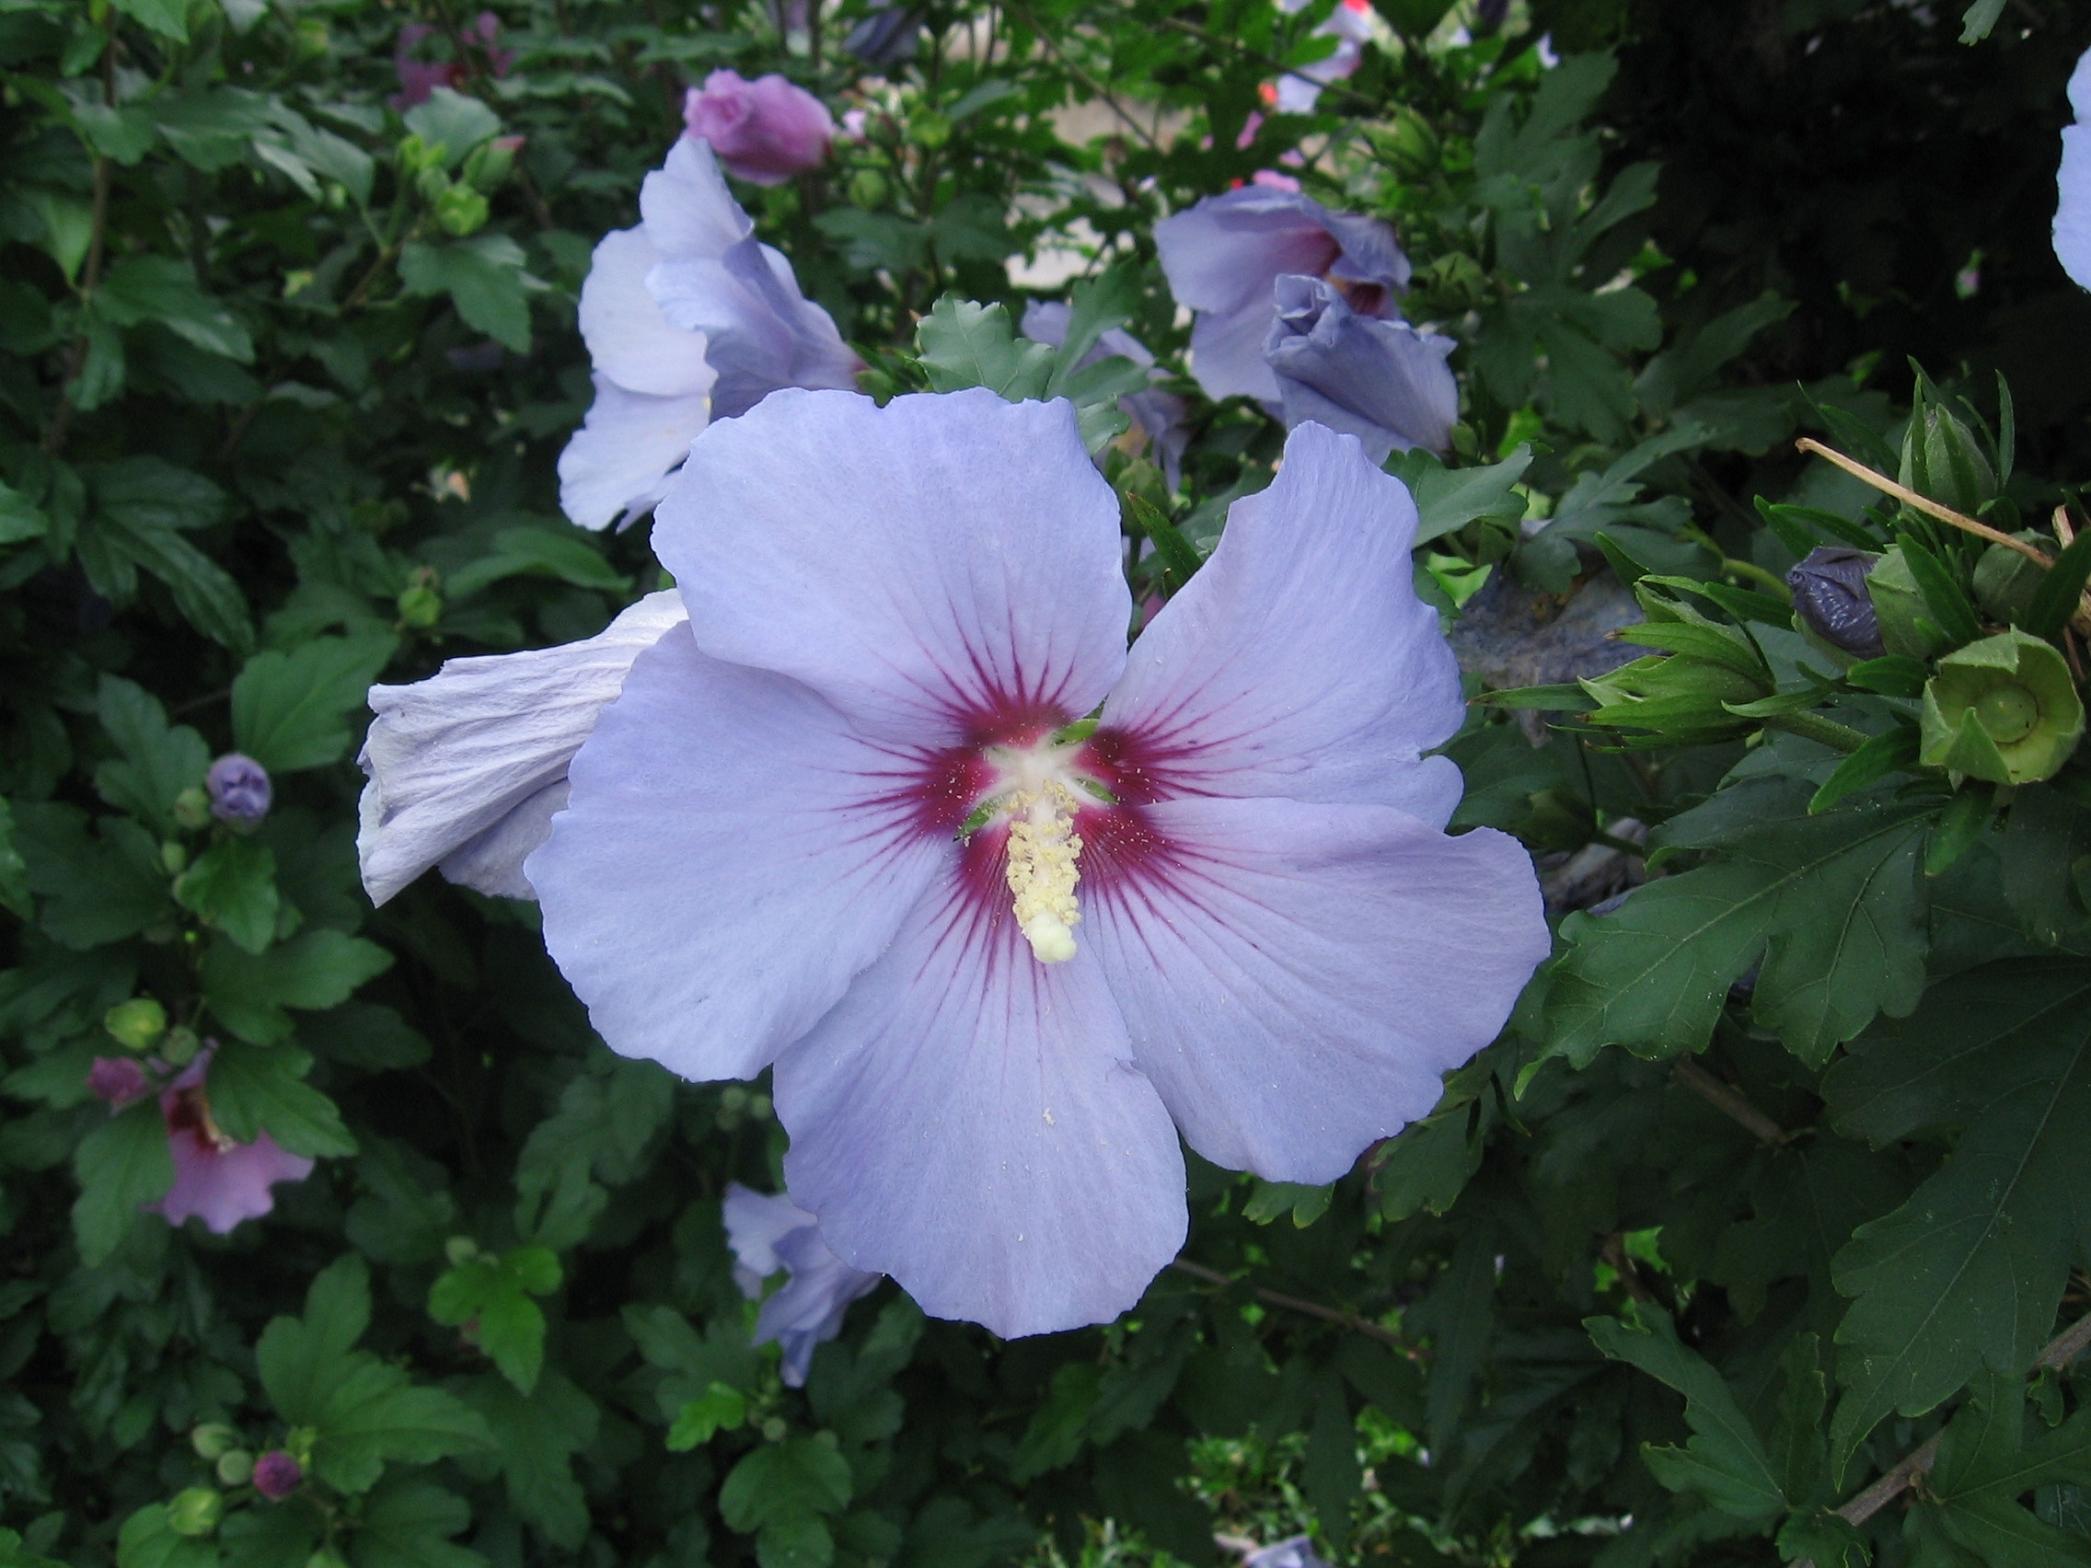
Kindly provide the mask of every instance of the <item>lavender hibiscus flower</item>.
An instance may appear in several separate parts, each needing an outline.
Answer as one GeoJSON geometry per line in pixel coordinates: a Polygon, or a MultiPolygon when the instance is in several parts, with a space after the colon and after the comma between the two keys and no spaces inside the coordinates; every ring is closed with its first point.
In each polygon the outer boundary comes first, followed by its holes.
{"type": "Polygon", "coordinates": [[[822,1242],[815,1216],[801,1209],[785,1195],[764,1196],[736,1182],[728,1185],[722,1211],[729,1241],[736,1257],[735,1279],[750,1300],[760,1299],[765,1279],[783,1270],[789,1274],[786,1284],[762,1303],[753,1334],[757,1343],[777,1342],[782,1352],[781,1377],[786,1386],[803,1388],[816,1346],[839,1335],[848,1306],[874,1288],[882,1276],[850,1268],[822,1242]]]}
{"type": "Polygon", "coordinates": [[[1266,359],[1278,382],[1280,410],[1288,430],[1310,420],[1358,437],[1375,464],[1418,445],[1440,452],[1448,448],[1458,412],[1458,387],[1446,360],[1457,344],[1450,338],[1355,312],[1335,287],[1323,280],[1288,274],[1274,285],[1276,312],[1265,346],[1266,359]]]}
{"type": "Polygon", "coordinates": [[[597,247],[580,299],[580,326],[592,360],[596,400],[559,460],[562,508],[572,521],[592,529],[630,522],[654,506],[697,433],[712,419],[736,417],[779,386],[849,387],[860,365],[825,311],[804,298],[784,256],[753,238],[752,223],[728,190],[708,146],[684,137],[642,185],[639,226],[609,234],[597,247]]]}
{"type": "Polygon", "coordinates": [[[838,392],[785,392],[700,436],[662,506],[653,537],[691,615],[643,650],[570,764],[570,800],[523,871],[542,902],[546,942],[612,1048],[699,1079],[748,1078],[773,1063],[791,1192],[851,1269],[892,1274],[928,1310],[1016,1336],[1104,1320],[1129,1306],[1180,1245],[1186,1222],[1178,1133],[1210,1160],[1285,1181],[1324,1182],[1438,1100],[1440,1075],[1490,1041],[1547,945],[1534,871],[1514,839],[1442,832],[1460,788],[1453,764],[1421,755],[1457,729],[1462,709],[1453,658],[1410,584],[1414,505],[1346,436],[1303,425],[1271,489],[1235,504],[1218,551],[1130,651],[1117,502],[1085,454],[1069,404],[1015,404],[975,391],[873,402],[838,392]]]}
{"type": "Polygon", "coordinates": [[[160,1098],[175,1174],[172,1188],[151,1209],[177,1227],[191,1217],[200,1218],[209,1230],[223,1235],[242,1221],[267,1215],[274,1206],[273,1185],[303,1180],[314,1168],[314,1160],[285,1151],[265,1132],[249,1143],[235,1142],[213,1120],[205,1085],[212,1053],[206,1050],[182,1073],[167,1084],[160,1098]]]}
{"type": "Polygon", "coordinates": [[[1160,259],[1176,300],[1194,312],[1191,373],[1211,398],[1245,395],[1276,405],[1282,392],[1263,351],[1277,312],[1273,285],[1286,274],[1327,280],[1359,315],[1384,319],[1399,318],[1398,299],[1412,273],[1410,264],[1387,225],[1354,215],[1334,213],[1300,193],[1255,184],[1206,199],[1156,225],[1155,236],[1160,259]]]}
{"type": "Polygon", "coordinates": [[[2052,228],[2053,247],[2066,272],[2080,286],[2091,290],[2091,122],[2091,84],[2091,49],[2080,57],[2068,83],[2068,96],[2076,122],[2062,130],[2063,155],[2058,174],[2058,205],[2052,228]]]}

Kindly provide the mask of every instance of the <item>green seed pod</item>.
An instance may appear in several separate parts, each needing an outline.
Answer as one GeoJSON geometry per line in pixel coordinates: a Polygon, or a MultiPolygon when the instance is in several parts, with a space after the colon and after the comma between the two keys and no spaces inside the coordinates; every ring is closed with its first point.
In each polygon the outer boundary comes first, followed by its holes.
{"type": "Polygon", "coordinates": [[[171,1067],[183,1067],[192,1061],[201,1047],[201,1042],[193,1030],[178,1026],[168,1031],[160,1042],[158,1054],[171,1067]]]}
{"type": "Polygon", "coordinates": [[[417,584],[402,591],[395,603],[401,620],[405,625],[418,629],[430,629],[439,623],[444,609],[444,601],[439,591],[424,584],[417,584]]]}
{"type": "Polygon", "coordinates": [[[2084,729],[2084,709],[2062,655],[2051,644],[2014,629],[1973,643],[1943,658],[1923,694],[1920,762],[1985,781],[2015,785],[2045,780],[2055,774],[2075,751],[2084,729]]]}
{"type": "Polygon", "coordinates": [[[1950,645],[1946,635],[1933,620],[1899,545],[1887,551],[1867,574],[1866,585],[1877,615],[1881,640],[1888,652],[1928,661],[1950,645]]]}
{"type": "Polygon", "coordinates": [[[176,1535],[193,1538],[208,1535],[215,1529],[223,1514],[223,1500],[221,1494],[209,1487],[188,1488],[177,1495],[167,1504],[166,1519],[168,1528],[176,1535]]]}
{"type": "Polygon", "coordinates": [[[147,996],[131,999],[112,1008],[105,1014],[104,1025],[107,1032],[127,1049],[141,1053],[151,1049],[167,1031],[168,1020],[164,1007],[157,1001],[147,996]]]}
{"type": "MultiPolygon", "coordinates": [[[[1990,545],[1979,559],[1973,577],[1975,599],[1983,612],[1995,621],[2017,624],[2024,619],[2046,570],[2022,554],[2002,545],[1990,545]]],[[[2017,536],[2032,543],[2039,537],[2028,531],[2017,536]]]]}
{"type": "Polygon", "coordinates": [[[1994,470],[1973,433],[1949,411],[1929,403],[1911,421],[1903,443],[1899,476],[1901,484],[1966,515],[1973,516],[1999,493],[1994,470]]]}

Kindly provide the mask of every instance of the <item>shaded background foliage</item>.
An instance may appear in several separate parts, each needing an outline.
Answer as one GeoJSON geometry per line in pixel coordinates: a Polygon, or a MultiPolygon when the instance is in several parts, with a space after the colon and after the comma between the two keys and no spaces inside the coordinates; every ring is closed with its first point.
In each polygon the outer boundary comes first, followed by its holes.
{"type": "MultiPolygon", "coordinates": [[[[1451,1078],[1444,1105],[1328,1191],[1280,1188],[1195,1165],[1186,1256],[1119,1325],[1006,1345],[876,1292],[794,1392],[750,1335],[718,1217],[729,1179],[773,1189],[781,1137],[760,1087],[689,1085],[607,1054],[543,954],[533,911],[425,880],[374,912],[355,883],[355,752],[367,684],[420,678],[446,658],[587,636],[656,579],[639,535],[584,536],[556,515],[554,463],[589,394],[572,312],[589,256],[678,128],[681,89],[715,66],[784,70],[866,124],[814,177],[742,197],[889,389],[954,381],[1010,346],[1006,321],[916,331],[942,295],[1020,304],[1008,257],[1103,245],[1094,303],[1180,368],[1186,336],[1153,258],[1153,221],[1306,146],[1309,191],[1395,222],[1419,271],[1408,313],[1458,335],[1465,416],[1450,463],[1396,458],[1425,504],[1424,580],[1449,609],[1496,570],[1461,644],[1479,685],[1538,685],[1592,672],[1590,638],[1542,637],[1566,605],[1629,620],[1618,572],[1714,583],[1788,689],[1808,657],[1771,588],[1825,525],[1797,512],[1767,527],[1754,498],[1806,501],[1880,544],[1901,524],[1789,450],[1803,429],[1855,446],[1900,435],[1915,357],[1996,417],[1995,368],[2016,393],[2015,510],[2042,517],[2084,443],[2086,305],[2047,247],[2064,82],[2091,21],[2032,0],[1976,48],[1934,6],[1536,0],[1496,32],[1434,0],[1381,0],[1382,43],[1306,117],[1272,115],[1236,145],[1275,69],[1315,58],[1327,0],[1290,17],[1258,2],[924,6],[920,45],[876,83],[838,45],[866,6],[824,7],[809,45],[760,5],[502,4],[498,45],[418,109],[389,108],[401,26],[470,27],[457,8],[219,0],[6,0],[0,205],[0,899],[13,917],[0,993],[0,1557],[130,1565],[1221,1561],[1216,1545],[1309,1530],[1332,1561],[1538,1564],[1763,1561],[2000,1562],[2091,1558],[2083,1420],[2058,1365],[2023,1379],[2082,1303],[2080,1092],[2087,796],[2073,778],[1984,805],[1950,864],[1920,872],[1954,809],[1935,773],[1808,812],[1837,754],[1745,723],[1656,755],[1478,716],[1452,749],[1470,780],[1460,820],[1514,829],[1544,858],[1559,915],[1655,874],[1611,924],[1578,914],[1502,1042],[1451,1078]],[[138,1214],[168,1179],[157,1110],[109,1111],[86,1087],[111,1009],[140,996],[218,1047],[212,1103],[229,1134],[266,1132],[319,1168],[228,1237],[138,1214]],[[250,837],[184,810],[213,755],[236,747],[269,766],[277,803],[250,837]],[[1827,1511],[1945,1429],[1919,1500],[1849,1525],[1827,1511]],[[306,1484],[272,1504],[205,1449],[299,1452],[306,1484]],[[1998,1244],[1956,1275],[1920,1221],[1950,1205],[1998,1244]],[[2001,1206],[1956,1179],[1967,1151],[2030,1174],[2001,1206]],[[2000,1058],[1954,1076],[1975,1019],[2000,1058]],[[1694,891],[1722,912],[1715,932],[1675,912],[1694,891]]],[[[1203,407],[1182,493],[1126,451],[1107,470],[1161,518],[1157,573],[1217,535],[1225,497],[1266,483],[1281,433],[1243,404],[1203,407]]],[[[1895,699],[1839,687],[1840,716],[1888,733],[1895,699]]]]}

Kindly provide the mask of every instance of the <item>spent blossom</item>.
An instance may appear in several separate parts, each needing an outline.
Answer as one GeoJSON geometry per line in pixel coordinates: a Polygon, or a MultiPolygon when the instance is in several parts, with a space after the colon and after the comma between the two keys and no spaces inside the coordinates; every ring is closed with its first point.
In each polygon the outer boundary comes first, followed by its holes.
{"type": "Polygon", "coordinates": [[[143,1066],[133,1057],[95,1057],[85,1080],[89,1091],[97,1098],[115,1108],[120,1108],[142,1097],[150,1087],[150,1080],[143,1066]]]}
{"type": "Polygon", "coordinates": [[[775,72],[750,81],[729,68],[711,71],[702,87],[687,90],[683,112],[688,136],[705,141],[730,174],[757,184],[773,186],[818,166],[825,160],[835,130],[831,114],[819,99],[775,72]]]}
{"type": "Polygon", "coordinates": [[[787,1195],[762,1195],[737,1182],[728,1185],[723,1205],[724,1223],[736,1258],[735,1279],[748,1300],[761,1299],[765,1280],[780,1271],[788,1274],[787,1283],[762,1302],[753,1334],[757,1343],[777,1342],[782,1354],[781,1379],[789,1387],[803,1387],[816,1346],[839,1335],[848,1306],[877,1286],[882,1276],[850,1268],[822,1242],[816,1217],[795,1205],[787,1195]]]}
{"type": "Polygon", "coordinates": [[[592,362],[595,397],[582,429],[571,438],[559,461],[561,507],[572,521],[592,529],[627,523],[652,508],[698,432],[712,419],[737,417],[779,386],[849,387],[860,365],[826,312],[802,296],[788,260],[753,237],[751,221],[730,194],[707,144],[683,137],[641,186],[639,226],[613,232],[597,246],[581,295],[578,319],[592,362]]]}
{"type": "Polygon", "coordinates": [[[492,11],[481,11],[468,27],[447,34],[425,23],[409,23],[401,28],[395,47],[395,70],[401,89],[388,100],[394,109],[407,110],[428,101],[437,89],[461,90],[479,73],[504,78],[514,62],[514,51],[499,49],[500,22],[492,11]]]}
{"type": "Polygon", "coordinates": [[[1278,383],[1280,411],[1288,430],[1310,420],[1358,437],[1374,463],[1418,445],[1441,453],[1449,446],[1458,411],[1458,387],[1446,360],[1457,344],[1448,337],[1354,311],[1337,288],[1322,279],[1287,274],[1274,284],[1276,315],[1265,343],[1265,357],[1278,383]]]}
{"type": "Polygon", "coordinates": [[[208,1049],[161,1091],[160,1103],[175,1173],[172,1187],[159,1202],[147,1207],[178,1227],[191,1216],[200,1218],[209,1230],[223,1235],[244,1220],[261,1217],[274,1208],[273,1185],[303,1180],[315,1167],[312,1158],[287,1153],[265,1131],[246,1144],[230,1138],[214,1120],[205,1084],[213,1052],[208,1049]]]}
{"type": "Polygon", "coordinates": [[[1361,316],[1397,320],[1399,299],[1412,270],[1388,225],[1355,215],[1335,213],[1298,192],[1255,183],[1207,199],[1158,223],[1154,236],[1162,265],[1177,302],[1194,311],[1191,370],[1199,385],[1214,399],[1244,394],[1276,406],[1282,394],[1264,351],[1277,310],[1276,280],[1289,274],[1328,281],[1361,316]]]}
{"type": "MultiPolygon", "coordinates": [[[[698,1079],[749,1078],[772,1065],[792,1200],[818,1217],[819,1240],[853,1271],[891,1274],[929,1311],[1015,1336],[1102,1321],[1131,1305],[1185,1235],[1181,1137],[1210,1160],[1277,1180],[1324,1183],[1439,1099],[1439,1076],[1490,1041],[1547,944],[1534,871],[1515,841],[1487,830],[1447,836],[1460,776],[1431,750],[1462,721],[1458,674],[1431,612],[1412,592],[1413,502],[1345,436],[1302,425],[1271,488],[1236,503],[1217,551],[1130,650],[1118,509],[1064,402],[1012,404],[980,390],[873,402],[847,393],[786,391],[697,438],[652,534],[689,613],[642,650],[569,764],[569,801],[523,872],[541,902],[547,945],[611,1047],[698,1079]]],[[[511,713],[528,728],[538,688],[522,683],[511,713]]]]}

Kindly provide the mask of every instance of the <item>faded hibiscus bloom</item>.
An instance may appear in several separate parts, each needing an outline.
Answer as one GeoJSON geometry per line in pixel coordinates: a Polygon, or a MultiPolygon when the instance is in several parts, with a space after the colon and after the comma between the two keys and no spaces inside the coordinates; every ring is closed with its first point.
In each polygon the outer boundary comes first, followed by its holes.
{"type": "Polygon", "coordinates": [[[162,1091],[160,1102],[175,1172],[174,1184],[162,1200],[148,1208],[177,1226],[196,1216],[213,1232],[227,1233],[243,1220],[261,1217],[272,1210],[274,1184],[303,1180],[315,1168],[312,1158],[288,1154],[265,1132],[249,1143],[235,1142],[213,1120],[205,1083],[213,1051],[206,1050],[162,1091]]]}
{"type": "Polygon", "coordinates": [[[1278,310],[1273,286],[1288,274],[1329,281],[1353,311],[1370,318],[1395,319],[1412,269],[1389,227],[1375,220],[1333,212],[1300,193],[1257,184],[1210,197],[1156,225],[1155,237],[1160,259],[1177,302],[1194,311],[1191,373],[1211,398],[1246,395],[1276,406],[1281,388],[1263,352],[1278,310]]]}
{"type": "Polygon", "coordinates": [[[580,297],[580,327],[591,357],[595,398],[584,423],[559,458],[560,504],[571,521],[591,529],[627,523],[651,509],[697,433],[712,419],[738,416],[779,386],[849,387],[861,365],[824,310],[802,297],[787,259],[753,237],[753,225],[727,189],[708,146],[683,138],[641,186],[639,226],[611,233],[598,245],[580,297]]]}
{"type": "Polygon", "coordinates": [[[766,1279],[781,1271],[789,1274],[786,1284],[762,1302],[753,1334],[757,1343],[777,1342],[782,1353],[780,1376],[787,1387],[803,1387],[816,1346],[839,1335],[848,1306],[877,1286],[882,1276],[857,1270],[842,1262],[821,1240],[816,1217],[800,1208],[785,1195],[762,1195],[737,1182],[728,1185],[723,1205],[724,1222],[736,1260],[735,1278],[746,1298],[760,1299],[766,1279]]]}
{"type": "Polygon", "coordinates": [[[702,87],[688,90],[683,113],[689,136],[706,141],[730,174],[757,184],[775,185],[818,166],[825,160],[834,132],[833,119],[822,101],[775,72],[750,81],[728,68],[709,74],[702,87]]]}
{"type": "Polygon", "coordinates": [[[1274,285],[1276,315],[1265,343],[1266,359],[1278,382],[1280,412],[1288,429],[1310,420],[1358,437],[1374,463],[1417,446],[1441,452],[1447,449],[1458,414],[1458,386],[1446,360],[1457,344],[1450,338],[1354,311],[1335,287],[1323,280],[1288,274],[1274,285]]]}

